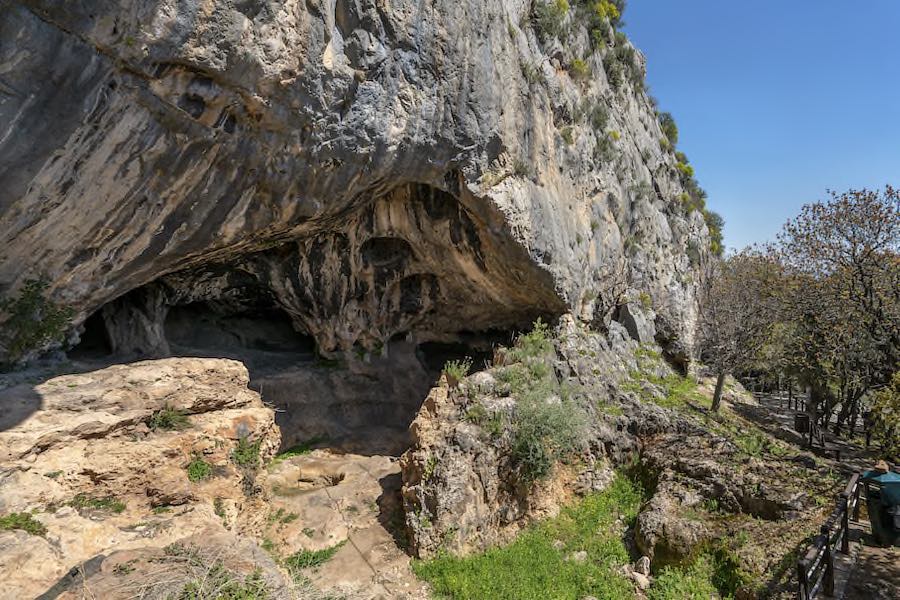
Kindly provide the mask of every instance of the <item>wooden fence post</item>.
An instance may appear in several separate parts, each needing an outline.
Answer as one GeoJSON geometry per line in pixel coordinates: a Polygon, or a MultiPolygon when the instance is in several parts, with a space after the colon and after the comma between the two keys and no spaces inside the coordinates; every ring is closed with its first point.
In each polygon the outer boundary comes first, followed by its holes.
{"type": "Polygon", "coordinates": [[[858,482],[853,491],[854,498],[853,519],[855,522],[859,522],[860,502],[860,489],[861,487],[858,482]]]}
{"type": "Polygon", "coordinates": [[[841,521],[841,525],[843,532],[841,539],[841,552],[844,554],[849,554],[849,536],[850,526],[849,497],[846,491],[841,493],[840,502],[842,512],[841,521]]]}
{"type": "Polygon", "coordinates": [[[821,526],[821,533],[824,537],[824,554],[823,558],[824,564],[823,590],[824,594],[830,597],[834,595],[834,577],[835,573],[834,568],[834,559],[831,547],[830,534],[831,532],[829,524],[821,526]]]}
{"type": "Polygon", "coordinates": [[[807,570],[806,565],[803,559],[797,561],[798,592],[797,595],[797,600],[809,600],[809,584],[807,576],[807,570]]]}

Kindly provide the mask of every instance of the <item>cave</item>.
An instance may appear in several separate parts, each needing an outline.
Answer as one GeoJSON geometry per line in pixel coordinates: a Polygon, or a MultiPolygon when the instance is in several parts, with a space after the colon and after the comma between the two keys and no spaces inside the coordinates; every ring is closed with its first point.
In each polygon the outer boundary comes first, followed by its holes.
{"type": "Polygon", "coordinates": [[[77,345],[68,351],[68,356],[73,359],[82,360],[101,360],[111,356],[113,352],[105,323],[102,315],[102,311],[98,310],[90,315],[83,324],[83,331],[80,335],[80,339],[77,345]]]}
{"type": "Polygon", "coordinates": [[[248,369],[251,387],[275,408],[285,447],[317,440],[322,446],[354,453],[399,455],[409,446],[408,428],[447,361],[470,359],[474,371],[491,363],[495,345],[511,343],[512,332],[526,328],[537,318],[552,320],[566,310],[550,274],[532,260],[522,246],[512,242],[499,216],[489,212],[487,205],[426,184],[409,183],[392,187],[333,224],[276,244],[266,245],[161,276],[107,303],[85,322],[81,341],[70,356],[87,358],[102,353],[119,360],[174,356],[229,358],[241,361],[248,369]]]}

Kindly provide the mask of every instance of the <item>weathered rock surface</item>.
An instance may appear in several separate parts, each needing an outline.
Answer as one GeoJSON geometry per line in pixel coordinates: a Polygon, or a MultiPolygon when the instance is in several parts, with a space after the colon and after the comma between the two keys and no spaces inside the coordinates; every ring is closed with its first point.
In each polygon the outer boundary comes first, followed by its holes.
{"type": "Polygon", "coordinates": [[[543,46],[528,19],[529,4],[514,0],[483,4],[439,1],[426,8],[412,1],[310,2],[126,0],[58,4],[41,0],[1,0],[0,16],[0,290],[12,296],[27,278],[47,278],[51,300],[73,309],[71,342],[77,341],[84,319],[99,309],[112,351],[156,356],[171,352],[164,325],[171,306],[210,301],[227,314],[261,304],[286,311],[294,328],[313,336],[321,352],[378,347],[400,332],[431,340],[466,330],[521,326],[537,316],[571,312],[584,321],[593,320],[612,265],[627,259],[630,281],[666,310],[689,345],[693,327],[695,271],[709,244],[700,213],[684,214],[675,157],[661,147],[661,133],[649,98],[629,82],[614,90],[603,71],[601,51],[592,50],[587,30],[575,21],[570,44],[543,46]],[[576,81],[561,65],[585,55],[593,76],[576,81]],[[607,113],[609,122],[598,127],[590,115],[607,113]]]}
{"type": "MultiPolygon", "coordinates": [[[[20,384],[0,391],[2,406],[18,407],[37,399],[38,405],[27,418],[0,427],[0,514],[28,513],[47,529],[45,535],[31,535],[19,530],[0,532],[0,577],[5,597],[36,597],[58,582],[57,593],[75,584],[76,577],[64,577],[72,569],[86,563],[86,577],[94,581],[103,598],[131,597],[135,589],[128,584],[111,589],[110,570],[123,552],[136,562],[115,572],[119,575],[127,574],[174,542],[201,552],[222,554],[230,548],[246,566],[237,570],[248,576],[258,561],[245,558],[258,551],[237,552],[235,535],[258,533],[265,521],[265,506],[254,466],[236,464],[232,454],[241,438],[258,449],[258,466],[278,449],[280,439],[272,410],[264,406],[256,393],[249,390],[247,370],[235,361],[210,359],[167,359],[115,366],[91,372],[54,377],[38,384],[20,384]],[[188,414],[186,428],[172,430],[148,428],[153,414],[166,407],[188,414]],[[187,468],[192,459],[203,459],[210,471],[192,483],[187,468]]],[[[274,589],[284,584],[273,564],[260,564],[274,589]]],[[[148,571],[143,571],[144,583],[152,583],[148,571]]],[[[239,543],[253,546],[252,537],[239,543]]]]}
{"type": "Polygon", "coordinates": [[[713,380],[704,380],[691,397],[675,398],[664,387],[682,381],[661,359],[662,352],[625,335],[623,326],[613,323],[607,335],[597,334],[564,316],[554,336],[555,370],[561,381],[579,401],[587,422],[588,442],[584,452],[557,467],[548,480],[525,484],[516,476],[509,430],[493,431],[490,416],[472,414],[472,406],[483,406],[493,415],[514,414],[521,399],[504,395],[500,366],[466,377],[456,389],[445,385],[433,389],[412,426],[413,446],[402,458],[407,524],[414,552],[427,557],[443,550],[465,554],[501,542],[531,521],[554,513],[574,495],[605,489],[616,467],[628,467],[644,486],[648,497],[627,537],[636,555],[644,557],[637,569],[627,569],[638,590],[650,586],[649,566],[686,565],[703,552],[725,551],[756,577],[778,575],[778,559],[792,550],[823,516],[822,499],[833,492],[835,481],[826,465],[809,469],[796,462],[790,449],[746,423],[729,407],[749,396],[736,382],[729,381],[721,415],[711,415],[703,405],[703,396],[711,397],[713,380]]]}

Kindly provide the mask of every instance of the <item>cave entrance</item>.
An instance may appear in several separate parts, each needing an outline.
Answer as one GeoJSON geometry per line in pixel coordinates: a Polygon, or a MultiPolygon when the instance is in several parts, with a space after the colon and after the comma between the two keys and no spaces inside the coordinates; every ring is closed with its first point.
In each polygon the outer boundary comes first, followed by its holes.
{"type": "Polygon", "coordinates": [[[110,341],[106,325],[103,319],[101,310],[97,310],[89,316],[83,324],[84,331],[80,336],[80,342],[67,353],[70,358],[83,361],[103,360],[114,353],[110,341]]]}
{"type": "Polygon", "coordinates": [[[249,307],[236,307],[216,301],[200,301],[168,308],[164,324],[164,334],[172,354],[176,356],[230,358],[244,362],[254,379],[295,365],[315,362],[316,345],[313,337],[295,330],[294,325],[288,314],[273,304],[259,304],[249,307]]]}

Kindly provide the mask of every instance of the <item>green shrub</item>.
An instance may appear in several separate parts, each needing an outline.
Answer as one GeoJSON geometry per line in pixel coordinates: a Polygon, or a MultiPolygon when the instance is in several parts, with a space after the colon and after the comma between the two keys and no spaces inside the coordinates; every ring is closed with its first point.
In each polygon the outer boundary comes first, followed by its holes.
{"type": "Polygon", "coordinates": [[[94,497],[83,494],[78,494],[67,503],[74,508],[79,509],[107,510],[116,513],[120,513],[124,511],[126,507],[125,503],[112,496],[102,497],[94,497]]]}
{"type": "Polygon", "coordinates": [[[563,25],[565,18],[569,11],[569,4],[567,0],[552,0],[545,2],[538,0],[533,5],[533,17],[535,29],[540,39],[544,41],[561,36],[564,30],[563,25]]]}
{"type": "Polygon", "coordinates": [[[568,126],[559,131],[562,138],[567,145],[570,145],[574,143],[574,138],[573,127],[568,126]]]}
{"type": "Polygon", "coordinates": [[[473,364],[471,358],[465,357],[464,359],[447,361],[444,366],[442,372],[449,378],[458,382],[465,378],[468,374],[473,364]]]}
{"type": "Polygon", "coordinates": [[[29,513],[19,513],[13,512],[0,517],[0,530],[21,530],[31,535],[40,536],[44,536],[47,531],[46,527],[29,513]]]}
{"type": "Polygon", "coordinates": [[[258,466],[260,449],[262,441],[261,439],[251,443],[248,436],[244,436],[239,439],[236,447],[232,450],[231,457],[233,462],[239,466],[247,468],[254,468],[258,466]]]}
{"type": "Polygon", "coordinates": [[[293,574],[302,569],[318,567],[331,559],[347,541],[343,541],[338,544],[321,550],[301,550],[285,559],[284,563],[288,570],[293,574]]]}
{"type": "Polygon", "coordinates": [[[515,344],[506,354],[509,364],[498,372],[498,379],[510,386],[510,391],[517,401],[516,408],[510,427],[512,431],[512,457],[521,479],[529,483],[548,476],[556,463],[571,455],[582,446],[585,438],[586,415],[561,389],[554,373],[551,362],[555,356],[553,344],[549,336],[549,326],[538,319],[529,333],[520,335],[515,344]]]}
{"type": "Polygon", "coordinates": [[[658,118],[661,130],[663,134],[673,147],[678,144],[679,133],[677,125],[671,113],[667,112],[664,112],[659,114],[658,118]]]}
{"type": "Polygon", "coordinates": [[[213,473],[212,465],[204,460],[199,456],[195,455],[189,463],[186,468],[189,480],[192,482],[196,482],[210,478],[213,473]]]}
{"type": "Polygon", "coordinates": [[[689,164],[682,162],[677,162],[676,167],[682,178],[686,178],[688,179],[694,177],[694,171],[693,167],[689,164]]]}
{"type": "Polygon", "coordinates": [[[609,118],[608,110],[604,104],[597,102],[592,108],[590,114],[590,119],[591,125],[596,132],[604,132],[608,124],[609,118]]]}
{"type": "Polygon", "coordinates": [[[590,67],[585,60],[576,58],[572,60],[569,66],[569,72],[574,79],[580,80],[584,80],[590,77],[591,73],[590,67]]]}
{"type": "Polygon", "coordinates": [[[646,292],[642,291],[639,295],[639,300],[643,309],[648,310],[652,309],[652,297],[646,292]]]}
{"type": "Polygon", "coordinates": [[[148,425],[151,429],[156,430],[160,429],[167,430],[179,430],[184,429],[190,426],[188,418],[184,412],[166,405],[163,408],[153,414],[148,421],[148,425]]]}
{"type": "Polygon", "coordinates": [[[702,214],[706,223],[710,236],[710,250],[716,255],[721,257],[724,252],[724,242],[723,237],[724,219],[716,212],[708,210],[704,210],[702,214]]]}
{"type": "Polygon", "coordinates": [[[70,307],[62,307],[45,298],[45,292],[50,284],[44,279],[28,279],[24,283],[17,296],[0,300],[0,312],[6,313],[8,317],[3,326],[3,334],[6,344],[7,360],[14,364],[23,358],[30,352],[52,343],[62,342],[74,312],[70,307]]]}

